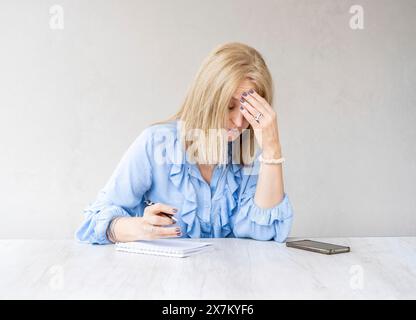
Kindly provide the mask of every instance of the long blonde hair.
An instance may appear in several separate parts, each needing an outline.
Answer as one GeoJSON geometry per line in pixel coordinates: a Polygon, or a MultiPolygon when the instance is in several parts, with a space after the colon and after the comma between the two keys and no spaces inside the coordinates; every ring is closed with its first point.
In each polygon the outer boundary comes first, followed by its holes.
{"type": "MultiPolygon", "coordinates": [[[[241,82],[247,79],[252,82],[257,93],[262,96],[271,106],[273,98],[273,87],[272,78],[267,66],[261,54],[253,48],[242,43],[233,42],[221,45],[212,50],[203,62],[189,88],[181,109],[167,120],[155,123],[152,125],[178,120],[182,121],[181,128],[181,140],[187,151],[190,145],[188,140],[190,132],[196,129],[203,133],[203,139],[199,139],[195,154],[188,156],[199,164],[222,164],[226,163],[228,158],[227,149],[227,140],[220,135],[212,135],[212,129],[216,132],[222,132],[225,128],[232,96],[241,82]]],[[[252,156],[258,147],[255,143],[254,132],[251,124],[243,134],[248,134],[247,138],[239,139],[239,147],[233,150],[233,163],[237,159],[238,163],[247,164],[251,162],[252,156]]]]}

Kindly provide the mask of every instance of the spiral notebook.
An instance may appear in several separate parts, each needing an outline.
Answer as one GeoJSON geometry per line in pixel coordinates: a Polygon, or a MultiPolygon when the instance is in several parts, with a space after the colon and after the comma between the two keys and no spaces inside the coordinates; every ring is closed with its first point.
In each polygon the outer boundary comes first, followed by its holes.
{"type": "Polygon", "coordinates": [[[132,242],[118,243],[117,242],[115,246],[117,251],[120,251],[133,253],[146,254],[166,256],[173,257],[185,257],[196,254],[201,253],[213,249],[212,243],[204,242],[200,242],[184,240],[174,239],[158,239],[156,240],[143,240],[132,242]]]}

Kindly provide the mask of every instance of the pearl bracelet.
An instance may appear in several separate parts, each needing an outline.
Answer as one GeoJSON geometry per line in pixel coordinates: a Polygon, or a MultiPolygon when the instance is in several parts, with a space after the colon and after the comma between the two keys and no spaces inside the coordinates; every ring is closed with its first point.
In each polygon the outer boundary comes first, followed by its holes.
{"type": "Polygon", "coordinates": [[[260,153],[259,160],[261,162],[267,164],[280,164],[284,162],[285,160],[286,159],[282,157],[278,159],[264,159],[260,153]]]}

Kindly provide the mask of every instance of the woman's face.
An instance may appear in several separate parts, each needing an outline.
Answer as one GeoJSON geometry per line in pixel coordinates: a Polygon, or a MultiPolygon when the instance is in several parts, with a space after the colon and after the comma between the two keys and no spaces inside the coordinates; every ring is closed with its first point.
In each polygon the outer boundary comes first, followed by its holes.
{"type": "Polygon", "coordinates": [[[248,121],[244,117],[240,111],[239,108],[241,104],[240,100],[242,93],[251,89],[255,89],[253,84],[250,80],[245,80],[241,82],[237,89],[234,93],[230,104],[229,109],[227,125],[227,129],[228,141],[232,141],[239,137],[243,129],[247,129],[249,125],[248,121]]]}

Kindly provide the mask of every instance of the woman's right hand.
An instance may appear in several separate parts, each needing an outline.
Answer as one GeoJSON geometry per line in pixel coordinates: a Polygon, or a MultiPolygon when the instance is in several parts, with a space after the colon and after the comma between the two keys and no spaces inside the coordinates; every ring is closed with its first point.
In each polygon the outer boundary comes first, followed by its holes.
{"type": "Polygon", "coordinates": [[[144,211],[143,217],[123,217],[117,218],[112,221],[113,226],[110,225],[109,228],[113,227],[113,233],[117,242],[127,242],[141,240],[150,240],[169,237],[177,237],[181,236],[181,231],[179,227],[165,227],[175,223],[175,221],[166,215],[172,216],[176,213],[175,208],[161,203],[157,203],[146,207],[144,211]]]}

